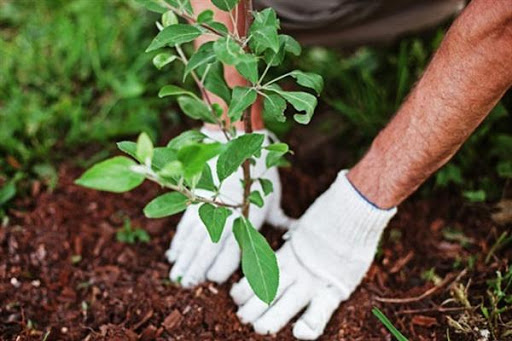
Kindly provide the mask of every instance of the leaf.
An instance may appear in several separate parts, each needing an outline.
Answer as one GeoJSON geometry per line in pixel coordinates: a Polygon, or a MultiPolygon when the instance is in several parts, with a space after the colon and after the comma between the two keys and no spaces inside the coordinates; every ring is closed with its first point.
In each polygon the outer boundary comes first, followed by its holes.
{"type": "Polygon", "coordinates": [[[152,168],[157,171],[161,170],[163,168],[169,163],[173,161],[177,160],[177,154],[176,150],[173,149],[168,147],[156,147],[158,148],[154,148],[153,155],[152,164],[152,168]]]}
{"type": "Polygon", "coordinates": [[[232,140],[227,144],[227,148],[220,154],[217,163],[216,169],[218,177],[221,182],[236,171],[244,161],[259,151],[264,140],[264,135],[260,134],[256,134],[246,134],[232,140]]]}
{"type": "Polygon", "coordinates": [[[0,189],[0,207],[2,206],[13,198],[16,194],[16,186],[15,181],[10,181],[3,185],[0,189]]]}
{"type": "Polygon", "coordinates": [[[253,51],[259,54],[263,53],[266,49],[271,49],[274,53],[278,53],[280,48],[280,44],[277,31],[279,24],[275,11],[271,8],[267,8],[260,12],[254,12],[254,20],[250,28],[249,33],[251,38],[249,42],[249,45],[253,51]]]}
{"type": "Polygon", "coordinates": [[[257,57],[251,54],[243,54],[240,59],[236,66],[237,71],[244,77],[252,83],[257,83],[258,79],[258,61],[257,57]]]}
{"type": "Polygon", "coordinates": [[[232,99],[231,103],[228,110],[228,115],[232,122],[240,120],[244,111],[256,101],[257,97],[257,92],[252,88],[236,86],[233,90],[232,99]]]}
{"type": "Polygon", "coordinates": [[[289,150],[289,146],[285,143],[280,142],[278,143],[274,143],[267,146],[264,148],[267,150],[275,152],[279,152],[283,154],[287,153],[289,150]]]}
{"type": "Polygon", "coordinates": [[[208,203],[204,203],[199,209],[199,214],[200,218],[205,225],[208,232],[213,243],[217,243],[220,239],[227,219],[232,213],[232,211],[224,207],[216,207],[208,203]]]}
{"type": "Polygon", "coordinates": [[[85,172],[75,183],[81,186],[95,189],[105,191],[120,193],[128,191],[138,186],[144,181],[145,177],[144,175],[136,173],[131,170],[132,166],[136,165],[135,161],[123,156],[116,156],[118,157],[111,158],[96,164],[85,172]]]}
{"type": "Polygon", "coordinates": [[[118,142],[117,145],[118,149],[129,155],[140,162],[142,162],[144,161],[138,160],[136,153],[137,145],[135,142],[129,141],[120,141],[122,142],[118,142]]]}
{"type": "Polygon", "coordinates": [[[150,45],[145,52],[150,52],[165,46],[173,46],[185,43],[192,41],[201,35],[202,31],[198,28],[194,26],[186,24],[176,24],[164,28],[154,39],[150,45]]]}
{"type": "Polygon", "coordinates": [[[203,11],[198,15],[197,20],[198,23],[209,23],[213,21],[214,13],[212,10],[208,9],[207,9],[203,11]]]}
{"type": "Polygon", "coordinates": [[[230,36],[222,38],[215,41],[213,45],[213,49],[219,61],[225,64],[230,65],[234,65],[238,63],[241,59],[244,54],[245,54],[241,46],[234,41],[230,36]]]}
{"type": "Polygon", "coordinates": [[[263,197],[262,197],[260,192],[258,191],[252,191],[249,196],[249,201],[258,207],[263,207],[264,203],[263,197]]]}
{"type": "Polygon", "coordinates": [[[275,143],[264,148],[270,152],[267,154],[266,161],[266,167],[269,168],[276,166],[280,166],[281,164],[282,156],[288,152],[289,148],[287,144],[283,143],[275,143]]]}
{"type": "Polygon", "coordinates": [[[230,11],[237,5],[240,0],[211,0],[214,5],[218,8],[224,11],[230,11]]]}
{"type": "Polygon", "coordinates": [[[223,150],[224,146],[219,143],[195,143],[183,147],[179,150],[178,155],[178,160],[183,164],[184,174],[185,178],[190,180],[194,177],[201,174],[206,163],[208,161],[219,154],[223,150]]]}
{"type": "Polygon", "coordinates": [[[215,123],[214,119],[211,112],[204,102],[196,98],[188,97],[184,96],[180,96],[178,99],[178,104],[181,110],[188,116],[192,118],[197,120],[201,120],[210,123],[215,123]]]}
{"type": "Polygon", "coordinates": [[[266,119],[274,120],[280,122],[285,122],[286,118],[284,114],[286,107],[286,102],[280,95],[276,94],[268,94],[264,96],[263,105],[263,114],[266,119]]]}
{"type": "Polygon", "coordinates": [[[178,192],[170,192],[157,197],[150,202],[146,205],[143,211],[145,216],[149,218],[160,218],[172,215],[179,213],[183,211],[187,208],[189,199],[184,195],[178,192]]]}
{"type": "Polygon", "coordinates": [[[261,179],[260,177],[259,182],[262,188],[264,195],[266,196],[272,193],[274,189],[273,188],[273,184],[270,180],[262,178],[261,179]]]}
{"type": "Polygon", "coordinates": [[[288,35],[281,34],[280,36],[279,34],[279,39],[282,44],[284,44],[284,50],[287,52],[291,53],[296,56],[300,55],[302,51],[302,49],[299,43],[292,37],[288,35]]]}
{"type": "Polygon", "coordinates": [[[476,190],[474,191],[465,191],[463,192],[463,196],[471,202],[484,202],[486,199],[486,192],[483,190],[476,190]]]}
{"type": "Polygon", "coordinates": [[[197,130],[188,130],[175,137],[168,142],[167,147],[177,150],[186,145],[192,144],[196,142],[200,142],[204,140],[206,137],[203,133],[197,130]]]}
{"type": "Polygon", "coordinates": [[[213,192],[217,192],[217,188],[214,182],[211,169],[209,165],[205,163],[205,165],[200,178],[196,186],[196,188],[203,189],[213,192]]]}
{"type": "Polygon", "coordinates": [[[137,141],[136,152],[137,159],[142,163],[150,165],[152,160],[153,154],[153,144],[147,133],[143,132],[139,136],[137,141]]]}
{"type": "Polygon", "coordinates": [[[163,27],[166,27],[177,24],[179,23],[177,15],[171,10],[170,10],[162,14],[162,19],[161,19],[163,27]]]}
{"type": "Polygon", "coordinates": [[[155,67],[160,70],[165,66],[171,63],[178,58],[177,57],[177,56],[172,54],[172,53],[167,52],[163,52],[156,55],[152,60],[155,67]]]}
{"type": "Polygon", "coordinates": [[[164,6],[162,6],[158,0],[134,0],[139,3],[145,7],[149,10],[158,13],[165,13],[168,9],[164,6]]]}
{"type": "Polygon", "coordinates": [[[167,85],[163,87],[159,91],[158,95],[160,99],[161,98],[169,96],[186,95],[194,98],[198,100],[200,100],[198,96],[191,92],[180,87],[173,85],[167,85]]]}
{"type": "Polygon", "coordinates": [[[308,73],[298,70],[294,70],[289,74],[296,79],[298,84],[308,88],[314,89],[317,94],[320,94],[323,88],[324,84],[323,78],[319,75],[314,73],[308,73]]]}
{"type": "MultiPolygon", "coordinates": [[[[231,99],[231,90],[227,85],[224,78],[223,67],[221,63],[217,62],[210,65],[209,70],[204,83],[206,89],[211,92],[218,96],[224,100],[226,104],[229,104],[231,99]]],[[[203,76],[203,72],[200,73],[201,78],[203,76]]]]}
{"type": "Polygon", "coordinates": [[[229,31],[228,29],[223,23],[219,22],[212,22],[208,24],[210,25],[209,26],[219,32],[223,34],[224,35],[228,35],[229,31]]]}
{"type": "Polygon", "coordinates": [[[265,303],[270,304],[276,296],[277,290],[279,283],[279,270],[275,254],[265,239],[252,225],[249,221],[243,218],[238,218],[234,221],[233,228],[233,232],[242,252],[242,270],[255,294],[265,303]]]}
{"type": "Polygon", "coordinates": [[[197,68],[204,65],[210,64],[215,62],[216,58],[215,54],[213,50],[213,46],[214,42],[208,42],[202,45],[201,45],[199,49],[192,55],[187,65],[186,66],[184,74],[184,79],[191,72],[197,68]]]}
{"type": "Polygon", "coordinates": [[[279,90],[276,88],[269,88],[269,90],[275,91],[289,102],[296,110],[301,111],[305,111],[305,114],[295,114],[294,118],[298,123],[305,124],[309,123],[314,112],[317,102],[316,97],[306,92],[288,91],[279,90]]]}
{"type": "Polygon", "coordinates": [[[178,180],[183,174],[183,166],[181,162],[176,160],[175,160],[166,164],[162,167],[158,173],[161,177],[169,178],[174,180],[178,180]]]}

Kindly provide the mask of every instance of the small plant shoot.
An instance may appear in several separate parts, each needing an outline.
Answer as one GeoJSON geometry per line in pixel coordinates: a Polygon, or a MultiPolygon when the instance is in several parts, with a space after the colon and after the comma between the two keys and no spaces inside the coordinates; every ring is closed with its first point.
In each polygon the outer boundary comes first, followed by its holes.
{"type": "Polygon", "coordinates": [[[142,133],[136,142],[124,141],[117,145],[128,156],[118,156],[101,162],[88,169],[75,183],[93,189],[119,193],[132,190],[146,180],[152,181],[169,190],[148,203],[143,212],[149,218],[161,218],[180,213],[192,205],[198,205],[200,218],[213,243],[220,241],[230,215],[236,217],[231,227],[242,252],[242,269],[256,295],[269,305],[275,298],[279,282],[279,271],[275,254],[265,239],[253,226],[249,219],[250,206],[263,206],[265,199],[273,190],[272,182],[264,178],[254,178],[250,172],[250,164],[261,157],[264,149],[266,168],[275,167],[285,163],[284,157],[290,150],[285,143],[264,143],[264,136],[252,131],[250,109],[259,96],[262,100],[265,120],[286,121],[285,109],[294,109],[293,119],[300,124],[309,124],[317,104],[317,97],[323,87],[323,80],[320,75],[294,70],[271,79],[267,72],[273,67],[280,66],[287,54],[300,55],[302,47],[292,37],[279,33],[280,24],[274,10],[270,8],[257,12],[252,10],[251,0],[211,0],[221,11],[231,11],[242,2],[250,20],[247,33],[229,32],[224,24],[214,21],[211,9],[195,14],[189,0],[137,0],[149,10],[162,14],[161,22],[156,22],[159,32],[145,51],[156,54],[153,59],[154,66],[164,73],[170,63],[183,63],[183,80],[191,77],[197,88],[195,92],[173,84],[165,85],[158,93],[159,98],[174,97],[183,114],[203,123],[216,124],[225,137],[226,142],[209,141],[199,130],[187,131],[169,141],[166,146],[156,147],[146,133],[142,133]],[[219,190],[223,181],[241,168],[243,173],[240,190],[244,199],[237,204],[222,202],[219,190]],[[224,66],[234,66],[247,81],[246,85],[229,88],[224,78],[224,66]],[[183,46],[203,35],[213,36],[217,40],[201,45],[193,54],[187,55],[183,46]],[[297,88],[292,91],[285,90],[278,85],[284,79],[297,81],[297,88]],[[226,112],[209,98],[211,92],[224,100],[228,108],[226,112]],[[232,125],[238,121],[244,122],[245,132],[237,132],[232,125]],[[207,163],[217,157],[216,170],[207,163]],[[262,192],[254,189],[252,184],[261,184],[262,192]]]}

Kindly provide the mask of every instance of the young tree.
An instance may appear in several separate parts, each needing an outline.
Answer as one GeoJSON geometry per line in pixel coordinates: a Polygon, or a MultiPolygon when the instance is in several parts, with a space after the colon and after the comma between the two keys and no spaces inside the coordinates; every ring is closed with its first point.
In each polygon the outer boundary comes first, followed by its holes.
{"type": "MultiPolygon", "coordinates": [[[[262,208],[265,199],[273,190],[273,183],[268,179],[251,175],[251,164],[265,155],[266,168],[279,166],[290,147],[282,142],[264,143],[264,136],[252,131],[250,108],[260,95],[263,100],[263,115],[267,120],[286,121],[285,110],[288,105],[299,112],[292,116],[299,124],[309,124],[317,104],[316,96],[322,91],[323,81],[320,75],[294,70],[272,79],[268,77],[269,69],[282,64],[286,54],[301,55],[301,46],[291,36],[278,33],[279,21],[274,10],[269,8],[257,13],[252,10],[252,2],[245,0],[242,7],[252,22],[246,23],[247,33],[230,32],[223,23],[214,21],[211,9],[195,14],[189,0],[138,0],[148,9],[162,14],[162,21],[156,23],[160,31],[145,52],[164,50],[152,60],[158,69],[176,61],[184,65],[184,79],[190,77],[194,80],[200,95],[175,85],[164,86],[159,93],[159,97],[175,96],[182,112],[193,119],[217,125],[224,137],[223,141],[212,141],[199,131],[191,129],[174,138],[165,147],[155,147],[147,134],[142,133],[136,142],[118,142],[119,149],[132,157],[117,156],[94,165],[77,180],[76,184],[95,189],[119,193],[132,190],[146,180],[155,182],[171,191],[151,200],[143,210],[148,218],[160,218],[183,212],[189,205],[199,205],[199,215],[213,243],[219,242],[229,216],[236,215],[231,227],[242,252],[242,269],[256,295],[266,303],[273,302],[279,283],[279,271],[275,255],[266,240],[253,226],[249,218],[251,204],[262,208]],[[244,196],[241,202],[233,203],[222,200],[221,183],[241,167],[243,171],[242,191],[244,196]],[[247,86],[228,87],[224,78],[223,68],[228,65],[233,66],[247,81],[247,86]],[[191,42],[202,35],[213,35],[218,39],[203,44],[189,57],[182,46],[191,42]],[[294,78],[298,85],[311,90],[315,94],[305,91],[285,91],[277,83],[288,77],[294,78]],[[227,113],[209,98],[208,92],[215,94],[224,100],[228,108],[227,113]],[[245,131],[242,135],[233,126],[243,120],[245,131]],[[211,169],[208,162],[216,158],[216,169],[211,169]]],[[[216,7],[227,12],[237,11],[240,0],[211,0],[216,7]]],[[[231,15],[234,27],[238,27],[238,15],[231,15]]]]}

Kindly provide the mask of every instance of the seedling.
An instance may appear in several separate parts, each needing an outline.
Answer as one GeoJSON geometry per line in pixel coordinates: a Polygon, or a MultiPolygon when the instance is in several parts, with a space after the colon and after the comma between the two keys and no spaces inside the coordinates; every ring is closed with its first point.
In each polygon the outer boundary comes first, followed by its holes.
{"type": "Polygon", "coordinates": [[[133,228],[129,219],[125,219],[124,222],[123,228],[116,232],[116,240],[122,243],[135,244],[137,241],[146,243],[150,241],[150,237],[148,233],[144,230],[140,228],[133,228]]]}
{"type": "MultiPolygon", "coordinates": [[[[228,142],[207,142],[204,135],[196,130],[187,131],[171,140],[163,147],[155,147],[147,134],[142,133],[136,142],[123,141],[118,144],[118,148],[132,157],[118,156],[96,164],[88,170],[76,181],[79,185],[100,190],[120,193],[134,189],[146,179],[157,183],[171,191],[151,200],[144,209],[145,216],[152,218],[167,217],[181,212],[191,205],[199,205],[199,215],[213,242],[219,242],[229,216],[236,212],[240,216],[234,220],[232,228],[242,252],[242,269],[256,295],[267,304],[275,298],[279,281],[279,272],[276,257],[266,240],[253,226],[248,217],[251,205],[263,206],[265,197],[272,192],[273,185],[268,179],[251,177],[250,163],[260,157],[264,149],[268,152],[265,160],[267,169],[279,165],[290,148],[284,143],[264,144],[264,136],[252,131],[250,108],[259,95],[263,100],[263,113],[266,120],[286,121],[285,110],[289,105],[299,112],[292,117],[300,124],[309,124],[317,104],[317,97],[323,87],[323,79],[318,75],[295,70],[273,78],[268,77],[269,70],[282,64],[286,54],[301,55],[301,46],[292,37],[278,33],[279,21],[273,9],[268,8],[260,12],[253,11],[251,0],[243,0],[243,6],[238,7],[240,0],[211,0],[221,10],[231,13],[243,8],[248,19],[245,26],[250,28],[245,32],[229,32],[224,24],[214,21],[211,9],[195,14],[188,0],[137,0],[151,10],[162,14],[162,20],[156,24],[160,31],[145,52],[164,50],[152,59],[156,67],[161,70],[169,64],[179,62],[184,65],[183,79],[191,78],[197,87],[198,93],[173,85],[164,86],[159,93],[159,97],[175,96],[183,113],[193,119],[217,125],[228,142]],[[241,186],[243,200],[239,203],[228,203],[219,199],[220,184],[214,182],[212,172],[216,172],[217,177],[221,183],[241,167],[243,171],[241,186]],[[223,70],[226,65],[234,66],[247,81],[247,85],[230,89],[225,82],[223,70]],[[183,45],[191,42],[202,35],[214,36],[218,39],[204,44],[191,55],[187,55],[183,45]],[[294,78],[299,85],[314,92],[283,90],[277,83],[286,78],[294,78]],[[213,93],[224,100],[228,107],[227,112],[211,100],[209,93],[213,93]],[[239,134],[233,127],[233,122],[244,121],[245,134],[239,134]],[[217,156],[216,170],[209,167],[207,162],[217,156]],[[201,196],[196,193],[197,188],[210,191],[211,195],[201,196]],[[263,193],[252,187],[257,181],[262,185],[263,193]]],[[[231,15],[234,27],[238,27],[238,15],[231,15]]]]}

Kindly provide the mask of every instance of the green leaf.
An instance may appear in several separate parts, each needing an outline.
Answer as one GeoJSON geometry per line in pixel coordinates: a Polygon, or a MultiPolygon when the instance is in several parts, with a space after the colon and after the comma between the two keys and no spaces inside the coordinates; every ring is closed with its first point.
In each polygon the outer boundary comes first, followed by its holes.
{"type": "Polygon", "coordinates": [[[259,151],[264,140],[264,135],[260,134],[256,134],[246,134],[232,140],[227,144],[227,148],[219,155],[219,159],[217,161],[217,173],[218,177],[221,182],[236,171],[244,161],[259,151]]]}
{"type": "Polygon", "coordinates": [[[241,60],[243,55],[245,54],[241,46],[234,41],[230,36],[222,38],[215,41],[213,45],[213,49],[219,61],[225,64],[230,65],[235,65],[241,60]]]}
{"type": "Polygon", "coordinates": [[[274,53],[278,53],[280,48],[280,44],[277,31],[279,24],[275,11],[271,8],[267,8],[260,12],[254,12],[254,20],[250,28],[249,33],[251,37],[249,44],[252,50],[258,54],[263,53],[266,49],[271,49],[274,53]]]}
{"type": "Polygon", "coordinates": [[[228,35],[229,31],[227,27],[222,23],[220,22],[213,22],[209,23],[209,26],[219,32],[225,35],[228,35]]]}
{"type": "Polygon", "coordinates": [[[241,119],[243,112],[256,101],[257,97],[257,92],[252,88],[236,86],[233,90],[232,99],[230,106],[228,110],[228,115],[232,122],[235,122],[241,119]]]}
{"type": "Polygon", "coordinates": [[[161,170],[163,168],[169,163],[173,161],[177,160],[177,154],[176,150],[173,149],[168,147],[156,147],[158,148],[154,148],[153,155],[152,164],[152,168],[157,171],[161,170]]]}
{"type": "Polygon", "coordinates": [[[187,65],[186,66],[184,74],[184,78],[191,72],[197,68],[204,65],[210,64],[215,62],[216,58],[215,54],[213,50],[213,46],[214,42],[208,42],[202,45],[201,45],[199,49],[192,55],[187,65]]]}
{"type": "Polygon", "coordinates": [[[152,160],[153,156],[153,144],[147,133],[143,132],[139,136],[137,141],[136,154],[138,160],[145,164],[150,164],[152,160]]]}
{"type": "Polygon", "coordinates": [[[162,167],[158,173],[161,176],[167,178],[176,179],[176,180],[180,178],[183,174],[183,166],[181,162],[176,160],[175,160],[168,163],[162,167]]]}
{"type": "Polygon", "coordinates": [[[186,95],[194,98],[200,101],[199,97],[193,93],[180,87],[173,85],[167,85],[163,87],[159,91],[158,95],[160,99],[161,98],[169,96],[186,95]]]}
{"type": "Polygon", "coordinates": [[[203,141],[206,137],[207,136],[197,130],[188,130],[175,137],[168,142],[167,147],[177,150],[186,145],[189,145],[194,143],[203,141]]]}
{"type": "MultiPolygon", "coordinates": [[[[209,70],[204,83],[206,89],[211,92],[223,99],[225,103],[229,104],[231,100],[231,90],[227,85],[224,78],[223,67],[221,63],[217,62],[210,65],[209,70]]],[[[200,75],[202,78],[204,70],[201,71],[200,75]]]]}
{"type": "Polygon", "coordinates": [[[273,188],[273,184],[270,180],[262,178],[261,179],[260,177],[259,182],[262,188],[264,195],[266,196],[272,193],[274,189],[273,188]]]}
{"type": "Polygon", "coordinates": [[[15,181],[10,181],[3,185],[0,189],[0,207],[2,206],[13,198],[16,194],[16,186],[15,181]]]}
{"type": "Polygon", "coordinates": [[[322,90],[324,85],[323,79],[320,75],[313,73],[308,73],[298,70],[294,70],[289,74],[296,79],[298,84],[303,86],[309,88],[313,89],[319,95],[322,90]]]}
{"type": "Polygon", "coordinates": [[[162,15],[162,19],[161,19],[163,27],[166,27],[177,24],[179,23],[177,15],[171,10],[169,10],[162,15]]]}
{"type": "Polygon", "coordinates": [[[288,91],[279,90],[273,87],[268,89],[276,92],[288,101],[296,110],[301,111],[305,111],[305,114],[295,114],[294,118],[298,123],[305,124],[309,123],[313,115],[317,102],[316,97],[306,92],[288,91]]]}
{"type": "Polygon", "coordinates": [[[143,211],[145,216],[149,218],[160,218],[172,215],[179,213],[183,211],[187,208],[189,199],[184,195],[178,192],[170,192],[157,197],[150,202],[146,205],[143,211]]]}
{"type": "Polygon", "coordinates": [[[209,23],[213,21],[214,13],[212,10],[208,9],[207,9],[203,11],[198,15],[197,20],[198,23],[209,23]]]}
{"type": "Polygon", "coordinates": [[[464,197],[470,201],[471,202],[484,202],[486,199],[486,192],[483,190],[477,190],[473,191],[464,191],[463,193],[464,197]]]}
{"type": "Polygon", "coordinates": [[[185,178],[191,180],[192,178],[201,174],[206,163],[208,161],[222,152],[224,145],[217,143],[195,143],[183,147],[179,150],[178,155],[178,160],[183,164],[184,174],[185,178]]]}
{"type": "Polygon", "coordinates": [[[249,201],[254,204],[258,207],[263,207],[264,203],[263,197],[259,191],[252,191],[249,196],[249,201]]]}
{"type": "Polygon", "coordinates": [[[199,209],[199,214],[200,218],[205,225],[208,232],[212,241],[212,242],[216,243],[220,240],[227,218],[232,214],[231,210],[224,207],[216,207],[208,203],[204,203],[199,209]]]}
{"type": "Polygon", "coordinates": [[[233,232],[242,252],[242,270],[255,294],[264,302],[268,304],[272,302],[276,295],[279,282],[279,270],[275,254],[265,239],[252,225],[249,221],[243,218],[237,218],[233,225],[233,232]]]}
{"type": "Polygon", "coordinates": [[[288,145],[284,143],[275,143],[264,148],[270,152],[267,154],[266,161],[266,167],[269,168],[276,166],[280,166],[282,163],[282,159],[283,155],[287,153],[289,149],[288,145]]]}
{"type": "Polygon", "coordinates": [[[179,96],[178,99],[178,104],[181,110],[188,116],[192,118],[197,120],[201,120],[210,123],[215,123],[214,119],[211,112],[204,102],[196,98],[183,96],[179,96]]]}
{"type": "Polygon", "coordinates": [[[242,55],[239,61],[236,65],[237,71],[244,77],[252,83],[257,83],[258,79],[258,61],[257,57],[251,54],[242,55]]]}
{"type": "Polygon", "coordinates": [[[274,143],[267,146],[264,148],[267,150],[275,152],[279,152],[282,154],[284,154],[288,152],[289,150],[289,146],[285,143],[280,142],[278,143],[274,143]]]}
{"type": "Polygon", "coordinates": [[[118,156],[113,158],[106,160],[96,164],[85,172],[75,183],[81,186],[104,191],[119,193],[128,191],[138,186],[144,181],[145,177],[144,175],[136,173],[131,170],[132,166],[136,165],[135,161],[123,156],[118,156]]]}
{"type": "Polygon", "coordinates": [[[380,321],[391,333],[398,341],[408,341],[406,337],[395,327],[392,323],[378,308],[374,307],[372,310],[372,312],[380,321]]]}
{"type": "Polygon", "coordinates": [[[263,114],[266,119],[274,120],[280,122],[285,122],[286,118],[284,114],[286,107],[286,102],[280,95],[276,94],[268,94],[264,96],[263,105],[263,114]]]}
{"type": "Polygon", "coordinates": [[[134,0],[139,3],[145,7],[149,10],[158,13],[165,13],[168,9],[160,4],[160,1],[156,0],[134,0]]]}
{"type": "Polygon", "coordinates": [[[200,189],[204,189],[212,192],[216,192],[217,188],[214,182],[211,169],[209,165],[205,164],[203,171],[199,180],[196,186],[196,187],[200,189]]]}
{"type": "Polygon", "coordinates": [[[173,46],[185,43],[192,41],[201,35],[202,31],[198,28],[194,26],[186,24],[177,24],[166,27],[162,30],[154,39],[150,45],[145,51],[148,52],[158,49],[165,46],[173,46]]]}
{"type": "Polygon", "coordinates": [[[137,148],[137,144],[135,142],[129,141],[120,141],[122,142],[118,142],[117,145],[118,149],[129,155],[140,162],[144,162],[137,158],[136,152],[137,148]]]}
{"type": "Polygon", "coordinates": [[[284,50],[296,56],[300,55],[302,51],[302,49],[299,43],[292,37],[288,35],[281,34],[280,36],[279,34],[279,39],[282,44],[284,44],[284,50]]]}
{"type": "Polygon", "coordinates": [[[177,56],[172,54],[172,53],[167,52],[163,52],[156,55],[152,60],[155,67],[160,70],[165,66],[171,63],[178,58],[177,57],[177,56]]]}
{"type": "Polygon", "coordinates": [[[237,5],[240,0],[211,0],[214,5],[221,10],[229,12],[230,11],[237,5]]]}

